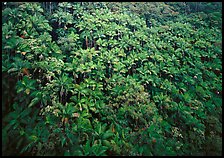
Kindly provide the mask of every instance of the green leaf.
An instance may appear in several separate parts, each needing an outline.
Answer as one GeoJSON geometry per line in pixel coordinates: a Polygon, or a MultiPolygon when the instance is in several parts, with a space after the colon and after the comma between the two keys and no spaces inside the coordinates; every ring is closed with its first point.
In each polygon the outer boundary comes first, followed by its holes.
{"type": "Polygon", "coordinates": [[[25,110],[20,113],[21,118],[22,118],[30,114],[32,111],[30,108],[26,108],[25,110]]]}
{"type": "Polygon", "coordinates": [[[111,148],[111,143],[107,140],[102,140],[102,144],[108,147],[109,148],[111,148]]]}
{"type": "Polygon", "coordinates": [[[62,137],[61,142],[61,146],[63,147],[66,141],[66,137],[62,137]]]}
{"type": "Polygon", "coordinates": [[[12,68],[8,70],[8,73],[14,72],[19,70],[16,68],[12,68]]]}
{"type": "Polygon", "coordinates": [[[69,150],[67,150],[64,152],[64,156],[72,156],[69,150]]]}
{"type": "Polygon", "coordinates": [[[104,133],[102,137],[102,139],[107,139],[113,136],[115,134],[111,131],[108,131],[104,133]]]}
{"type": "Polygon", "coordinates": [[[29,107],[31,107],[38,103],[40,99],[39,98],[36,98],[32,99],[32,100],[28,106],[29,107]]]}

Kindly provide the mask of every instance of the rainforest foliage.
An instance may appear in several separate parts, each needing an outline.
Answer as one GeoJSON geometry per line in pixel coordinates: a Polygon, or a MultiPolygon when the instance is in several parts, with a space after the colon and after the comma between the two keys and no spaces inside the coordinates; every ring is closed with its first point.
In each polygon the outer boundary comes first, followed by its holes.
{"type": "Polygon", "coordinates": [[[95,2],[6,2],[2,4],[2,149],[3,155],[64,155],[68,156],[87,155],[132,155],[163,156],[176,155],[180,156],[193,155],[221,155],[222,149],[222,23],[221,2],[95,2]]]}

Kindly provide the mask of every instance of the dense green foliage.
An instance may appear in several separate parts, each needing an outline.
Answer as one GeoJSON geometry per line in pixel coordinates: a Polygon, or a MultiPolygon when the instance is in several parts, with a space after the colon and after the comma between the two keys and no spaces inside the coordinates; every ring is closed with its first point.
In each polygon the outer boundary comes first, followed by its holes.
{"type": "Polygon", "coordinates": [[[88,2],[72,3],[65,2],[59,3],[44,2],[40,3],[18,3],[12,2],[2,6],[2,132],[2,147],[3,155],[145,155],[221,155],[222,149],[222,26],[221,3],[152,2],[148,3],[127,2],[123,3],[88,2]]]}

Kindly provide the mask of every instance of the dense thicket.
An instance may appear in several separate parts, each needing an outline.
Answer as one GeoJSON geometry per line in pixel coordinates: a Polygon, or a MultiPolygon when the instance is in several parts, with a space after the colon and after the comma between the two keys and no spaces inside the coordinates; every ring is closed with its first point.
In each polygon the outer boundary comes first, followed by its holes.
{"type": "Polygon", "coordinates": [[[2,6],[2,123],[2,147],[3,155],[158,155],[221,155],[222,148],[222,26],[221,3],[195,2],[125,2],[121,3],[109,2],[70,2],[44,2],[40,3],[16,2],[5,2],[2,6]]]}

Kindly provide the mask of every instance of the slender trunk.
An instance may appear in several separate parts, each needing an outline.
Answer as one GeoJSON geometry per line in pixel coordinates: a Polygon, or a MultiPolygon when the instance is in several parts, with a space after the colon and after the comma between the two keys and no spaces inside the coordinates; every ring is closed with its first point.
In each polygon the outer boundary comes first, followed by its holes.
{"type": "Polygon", "coordinates": [[[97,49],[96,44],[96,40],[94,38],[93,42],[93,46],[95,49],[96,50],[97,49]]]}
{"type": "Polygon", "coordinates": [[[90,44],[90,48],[92,48],[93,42],[91,37],[90,41],[91,39],[90,44]]]}
{"type": "Polygon", "coordinates": [[[197,7],[197,2],[195,2],[196,4],[196,6],[195,9],[197,13],[198,5],[197,7]]]}
{"type": "Polygon", "coordinates": [[[51,1],[49,7],[50,13],[51,15],[51,3],[52,3],[51,1]]]}
{"type": "MultiPolygon", "coordinates": [[[[204,136],[205,140],[208,140],[210,135],[210,130],[209,125],[206,121],[205,125],[205,129],[204,136]]],[[[205,155],[208,156],[209,154],[209,145],[204,145],[203,148],[204,146],[205,155]]]]}
{"type": "Polygon", "coordinates": [[[185,1],[184,3],[183,1],[185,8],[185,15],[187,12],[187,7],[185,6],[187,6],[185,1]]]}
{"type": "Polygon", "coordinates": [[[88,39],[86,35],[86,47],[88,50],[88,39]]]}

